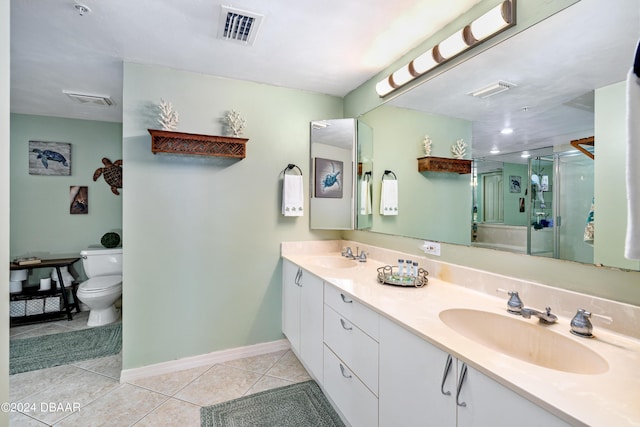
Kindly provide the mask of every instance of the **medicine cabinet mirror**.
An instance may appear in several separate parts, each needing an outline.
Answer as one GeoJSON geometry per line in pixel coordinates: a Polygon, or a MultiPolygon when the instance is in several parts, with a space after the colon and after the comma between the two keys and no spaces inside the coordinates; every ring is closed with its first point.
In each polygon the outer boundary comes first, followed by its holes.
{"type": "Polygon", "coordinates": [[[311,123],[310,166],[310,228],[315,229],[350,230],[370,228],[372,223],[371,196],[373,168],[373,132],[369,126],[355,119],[316,120],[311,123]]]}

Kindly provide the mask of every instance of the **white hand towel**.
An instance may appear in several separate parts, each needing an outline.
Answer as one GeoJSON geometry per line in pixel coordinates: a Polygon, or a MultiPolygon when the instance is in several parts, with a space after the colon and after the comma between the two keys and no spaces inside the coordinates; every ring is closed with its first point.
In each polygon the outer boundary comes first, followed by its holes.
{"type": "Polygon", "coordinates": [[[625,256],[627,259],[640,260],[640,77],[636,76],[632,67],[627,78],[627,140],[626,159],[627,213],[627,224],[625,248],[625,256]]]}
{"type": "Polygon", "coordinates": [[[282,215],[287,216],[303,216],[304,197],[303,188],[303,176],[301,175],[284,174],[282,200],[282,215]]]}
{"type": "Polygon", "coordinates": [[[380,215],[398,215],[398,184],[397,180],[388,179],[382,181],[381,197],[380,202],[380,215]]]}
{"type": "Polygon", "coordinates": [[[362,179],[360,186],[360,211],[359,209],[361,215],[368,215],[372,213],[371,191],[370,180],[368,179],[362,179]]]}

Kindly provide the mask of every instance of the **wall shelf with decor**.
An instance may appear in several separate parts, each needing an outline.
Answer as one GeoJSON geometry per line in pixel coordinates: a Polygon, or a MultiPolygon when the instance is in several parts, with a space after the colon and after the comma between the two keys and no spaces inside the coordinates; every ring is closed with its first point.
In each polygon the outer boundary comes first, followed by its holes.
{"type": "Polygon", "coordinates": [[[159,153],[179,155],[227,157],[242,159],[246,157],[246,143],[249,139],[225,136],[217,136],[185,133],[172,131],[148,129],[152,139],[151,151],[155,154],[159,153]]]}
{"type": "Polygon", "coordinates": [[[461,174],[467,174],[471,173],[471,168],[472,160],[447,158],[431,156],[427,156],[418,158],[418,172],[451,172],[461,174]]]}

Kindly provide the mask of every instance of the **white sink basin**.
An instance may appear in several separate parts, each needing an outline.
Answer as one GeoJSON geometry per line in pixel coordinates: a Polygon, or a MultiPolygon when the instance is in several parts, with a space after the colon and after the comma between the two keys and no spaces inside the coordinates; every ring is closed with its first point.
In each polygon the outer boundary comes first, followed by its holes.
{"type": "Polygon", "coordinates": [[[314,258],[313,262],[320,267],[330,269],[339,269],[352,268],[358,266],[358,260],[349,259],[338,256],[320,256],[315,258],[314,258]]]}
{"type": "Polygon", "coordinates": [[[478,310],[466,309],[451,309],[440,312],[439,317],[446,325],[462,335],[476,342],[501,353],[535,365],[560,371],[582,374],[598,374],[606,372],[609,368],[607,361],[588,347],[569,338],[547,329],[533,320],[526,320],[506,314],[502,315],[478,310]]]}

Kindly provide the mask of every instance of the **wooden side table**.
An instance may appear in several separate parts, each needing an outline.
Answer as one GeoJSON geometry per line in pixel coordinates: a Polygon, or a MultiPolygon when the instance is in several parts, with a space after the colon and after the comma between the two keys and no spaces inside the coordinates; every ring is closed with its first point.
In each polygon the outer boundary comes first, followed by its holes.
{"type": "Polygon", "coordinates": [[[81,259],[78,256],[71,258],[49,259],[44,259],[39,263],[35,264],[21,265],[10,263],[10,270],[28,270],[44,268],[55,268],[58,278],[59,288],[53,286],[50,290],[41,291],[36,286],[26,287],[22,292],[10,294],[10,301],[18,301],[38,299],[61,295],[64,305],[64,311],[29,315],[11,318],[11,325],[23,324],[49,320],[53,317],[66,314],[68,320],[73,320],[72,308],[76,308],[76,312],[80,312],[77,296],[77,283],[70,284],[73,298],[73,304],[70,303],[60,269],[62,267],[67,267],[81,259]]]}

